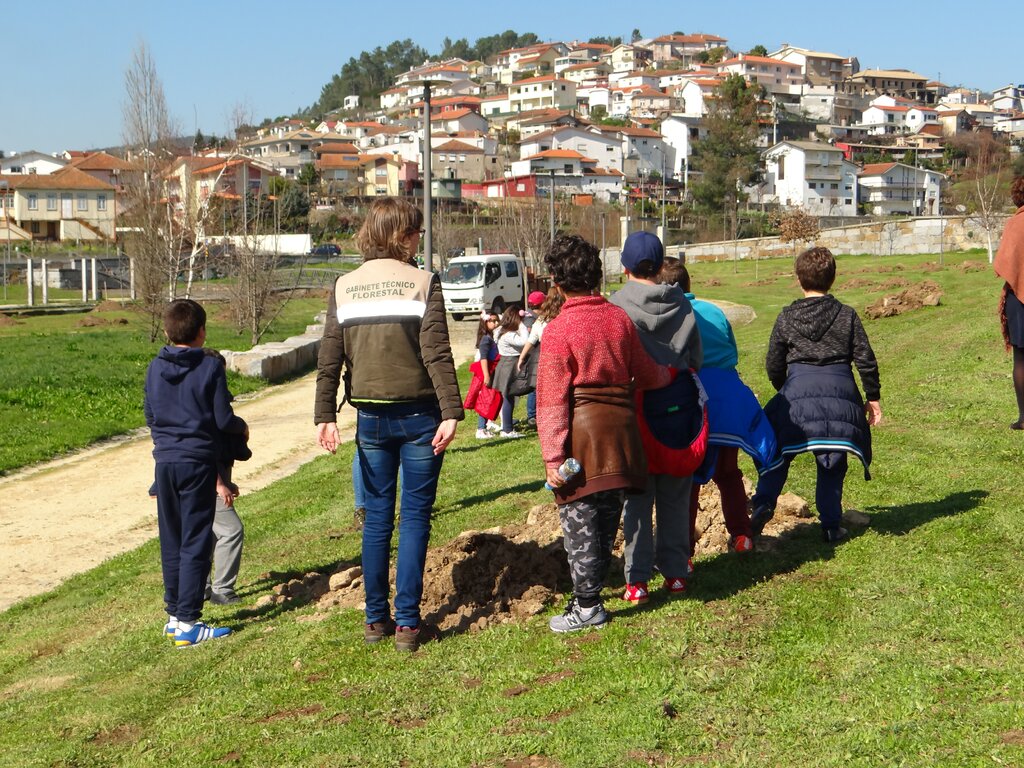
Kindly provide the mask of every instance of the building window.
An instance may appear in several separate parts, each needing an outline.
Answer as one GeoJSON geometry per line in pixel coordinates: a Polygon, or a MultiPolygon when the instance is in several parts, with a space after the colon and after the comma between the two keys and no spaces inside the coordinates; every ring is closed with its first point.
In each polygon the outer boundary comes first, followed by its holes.
{"type": "Polygon", "coordinates": [[[809,182],[808,184],[808,188],[812,190],[816,189],[816,182],[809,182]]]}
{"type": "Polygon", "coordinates": [[[58,209],[57,202],[57,197],[55,193],[47,193],[47,210],[54,211],[58,209]]]}
{"type": "Polygon", "coordinates": [[[88,199],[86,195],[80,193],[77,197],[77,209],[80,211],[88,211],[88,199]]]}
{"type": "Polygon", "coordinates": [[[830,189],[837,190],[838,188],[838,183],[831,183],[830,185],[830,189]]]}
{"type": "Polygon", "coordinates": [[[97,209],[100,211],[105,211],[106,209],[107,199],[105,194],[101,194],[97,196],[97,209]]]}
{"type": "Polygon", "coordinates": [[[785,179],[785,155],[778,157],[778,178],[780,181],[785,179]]]}
{"type": "Polygon", "coordinates": [[[28,194],[28,210],[38,210],[38,196],[35,194],[28,194]]]}

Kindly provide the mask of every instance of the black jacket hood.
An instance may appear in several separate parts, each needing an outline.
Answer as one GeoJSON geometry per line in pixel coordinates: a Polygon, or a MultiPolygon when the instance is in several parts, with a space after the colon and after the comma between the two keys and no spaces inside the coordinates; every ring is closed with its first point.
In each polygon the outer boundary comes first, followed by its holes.
{"type": "Polygon", "coordinates": [[[799,334],[812,341],[820,341],[832,326],[839,314],[843,305],[831,295],[827,294],[823,296],[814,296],[798,300],[788,307],[787,312],[790,316],[794,328],[799,334]]]}

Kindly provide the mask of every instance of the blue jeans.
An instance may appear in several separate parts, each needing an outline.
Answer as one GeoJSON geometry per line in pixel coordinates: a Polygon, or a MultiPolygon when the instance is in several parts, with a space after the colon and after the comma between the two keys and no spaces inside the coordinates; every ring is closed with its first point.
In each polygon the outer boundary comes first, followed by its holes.
{"type": "Polygon", "coordinates": [[[526,404],[527,419],[536,419],[536,391],[534,390],[527,395],[526,404]]]}
{"type": "Polygon", "coordinates": [[[517,397],[505,394],[501,408],[501,426],[502,432],[510,432],[514,431],[514,424],[513,413],[517,397]]]}
{"type": "Polygon", "coordinates": [[[356,509],[365,508],[365,486],[364,486],[358,450],[354,454],[351,469],[352,482],[354,501],[354,505],[356,509]]]}
{"type": "Polygon", "coordinates": [[[430,520],[444,454],[435,456],[431,442],[440,423],[440,412],[434,407],[419,403],[359,407],[357,422],[357,448],[365,494],[366,519],[363,531],[362,562],[366,600],[365,619],[367,623],[383,622],[389,617],[389,560],[391,540],[395,525],[396,489],[400,466],[402,474],[402,485],[394,610],[395,621],[400,626],[415,627],[419,626],[424,566],[430,531],[430,520]]]}
{"type": "MultiPolygon", "coordinates": [[[[814,454],[817,466],[816,496],[815,501],[822,529],[836,529],[840,526],[842,514],[842,495],[845,477],[848,467],[847,454],[843,452],[820,452],[814,454]]],[[[760,476],[756,491],[751,500],[754,510],[763,505],[773,510],[786,482],[794,455],[786,455],[782,464],[775,469],[760,476]]]]}

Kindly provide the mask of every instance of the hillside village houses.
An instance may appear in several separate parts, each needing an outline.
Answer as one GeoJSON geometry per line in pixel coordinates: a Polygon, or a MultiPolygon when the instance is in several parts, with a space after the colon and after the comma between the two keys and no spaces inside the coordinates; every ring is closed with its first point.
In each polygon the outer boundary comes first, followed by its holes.
{"type": "MultiPolygon", "coordinates": [[[[987,130],[1016,142],[1024,141],[1024,85],[1008,84],[986,99],[976,90],[949,86],[906,68],[861,68],[858,58],[786,43],[764,56],[732,49],[727,37],[701,32],[675,32],[621,44],[551,41],[500,51],[487,61],[427,61],[400,74],[375,98],[350,93],[342,109],[313,124],[295,117],[267,124],[239,144],[240,157],[190,155],[176,159],[164,172],[168,201],[183,215],[211,195],[238,196],[245,190],[264,193],[274,175],[293,180],[311,165],[321,182],[314,201],[325,205],[361,196],[420,194],[423,164],[429,162],[447,197],[539,197],[550,192],[569,198],[621,201],[661,176],[681,196],[696,176],[690,162],[696,143],[706,135],[706,119],[723,78],[736,74],[763,90],[759,145],[763,147],[764,181],[747,190],[752,204],[799,207],[820,216],[937,214],[942,175],[920,166],[927,160],[940,158],[947,142],[960,135],[987,130]],[[424,82],[431,82],[431,158],[424,158],[424,82]],[[861,154],[888,151],[894,162],[858,164],[861,154]]],[[[57,156],[27,151],[0,155],[0,233],[6,221],[36,239],[114,238],[119,191],[133,165],[109,154],[69,151],[57,156]]]]}

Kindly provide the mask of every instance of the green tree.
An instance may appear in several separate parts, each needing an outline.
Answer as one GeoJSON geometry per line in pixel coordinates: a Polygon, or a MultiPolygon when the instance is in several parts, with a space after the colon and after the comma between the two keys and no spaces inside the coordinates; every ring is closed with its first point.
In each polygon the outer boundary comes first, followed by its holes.
{"type": "Polygon", "coordinates": [[[308,187],[317,185],[319,182],[319,174],[315,166],[311,162],[301,166],[296,178],[297,182],[302,185],[308,187]]]}
{"type": "Polygon", "coordinates": [[[620,36],[613,37],[607,36],[598,36],[592,37],[588,40],[589,44],[607,45],[611,47],[616,47],[622,43],[622,37],[620,36]]]}
{"type": "Polygon", "coordinates": [[[282,225],[282,229],[294,231],[305,231],[311,206],[310,200],[304,188],[296,183],[288,186],[280,200],[280,217],[282,225]]]}
{"type": "Polygon", "coordinates": [[[701,173],[701,179],[690,186],[697,205],[707,210],[719,212],[734,209],[738,198],[738,186],[752,182],[760,175],[760,152],[756,144],[758,133],[758,109],[760,89],[747,83],[743,77],[734,74],[727,77],[716,90],[716,96],[705,119],[707,135],[693,145],[693,168],[701,173]]]}
{"type": "Polygon", "coordinates": [[[768,51],[766,47],[761,44],[757,44],[750,49],[747,53],[749,55],[760,56],[764,57],[768,56],[768,51]]]}
{"type": "Polygon", "coordinates": [[[631,43],[635,43],[642,39],[642,34],[638,28],[634,28],[632,32],[630,37],[631,43]]]}

